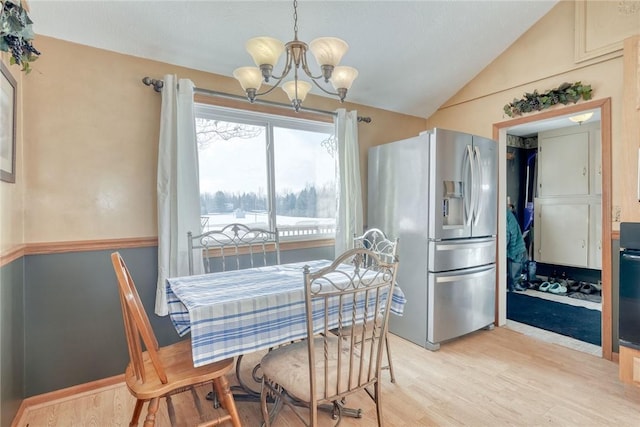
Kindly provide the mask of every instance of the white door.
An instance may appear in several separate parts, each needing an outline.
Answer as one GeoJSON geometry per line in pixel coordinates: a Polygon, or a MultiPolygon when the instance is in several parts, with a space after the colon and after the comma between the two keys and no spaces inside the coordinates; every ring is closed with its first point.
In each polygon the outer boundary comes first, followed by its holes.
{"type": "Polygon", "coordinates": [[[544,263],[582,267],[587,267],[589,259],[588,241],[589,231],[589,203],[540,203],[537,198],[535,208],[537,221],[535,237],[535,260],[544,263]]]}
{"type": "Polygon", "coordinates": [[[538,197],[578,195],[589,195],[589,131],[584,132],[551,137],[544,137],[539,139],[538,158],[538,197]]]}

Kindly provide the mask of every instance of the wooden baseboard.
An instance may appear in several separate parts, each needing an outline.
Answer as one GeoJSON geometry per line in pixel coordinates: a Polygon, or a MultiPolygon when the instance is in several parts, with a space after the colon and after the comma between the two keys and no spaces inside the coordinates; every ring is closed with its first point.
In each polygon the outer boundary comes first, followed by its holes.
{"type": "Polygon", "coordinates": [[[82,384],[54,391],[47,393],[26,398],[21,403],[10,427],[18,427],[24,424],[23,420],[30,410],[54,404],[58,404],[67,400],[77,398],[87,394],[94,393],[98,390],[103,389],[107,389],[121,386],[124,382],[124,374],[119,375],[82,384]]]}

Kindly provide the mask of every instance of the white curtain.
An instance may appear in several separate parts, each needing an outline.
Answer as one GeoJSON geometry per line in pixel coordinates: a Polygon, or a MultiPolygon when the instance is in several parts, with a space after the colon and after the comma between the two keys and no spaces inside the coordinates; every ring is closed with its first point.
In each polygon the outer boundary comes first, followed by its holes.
{"type": "Polygon", "coordinates": [[[335,133],[337,140],[338,157],[339,189],[336,225],[335,252],[336,257],[345,251],[354,247],[353,242],[354,234],[361,235],[363,230],[363,216],[359,150],[357,125],[357,111],[348,112],[344,109],[338,109],[335,124],[335,133]]]}
{"type": "Polygon", "coordinates": [[[176,75],[165,75],[163,86],[158,161],[157,184],[158,222],[158,274],[155,313],[163,316],[168,314],[166,291],[166,280],[169,277],[188,275],[187,232],[200,233],[200,212],[198,158],[195,129],[193,96],[194,83],[187,79],[177,80],[176,75]]]}

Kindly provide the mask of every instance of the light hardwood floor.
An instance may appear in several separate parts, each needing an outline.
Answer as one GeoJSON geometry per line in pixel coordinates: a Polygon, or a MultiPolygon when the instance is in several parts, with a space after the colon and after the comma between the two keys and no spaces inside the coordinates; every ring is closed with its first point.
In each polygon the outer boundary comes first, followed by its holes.
{"type": "MultiPolygon", "coordinates": [[[[393,385],[388,379],[388,373],[384,372],[382,400],[385,426],[392,427],[470,425],[475,426],[530,426],[537,425],[570,426],[640,426],[640,387],[620,383],[618,379],[618,365],[604,359],[554,344],[546,343],[507,328],[496,328],[491,331],[483,330],[444,344],[438,352],[431,352],[395,336],[391,337],[397,382],[393,385]]],[[[26,411],[17,426],[112,426],[128,424],[134,402],[124,385],[115,385],[74,398],[44,404],[26,411]]],[[[375,409],[372,401],[364,394],[348,400],[349,405],[364,409],[364,419],[344,419],[341,426],[369,427],[375,425],[375,409]]],[[[196,425],[193,406],[187,393],[173,399],[181,426],[196,425]]],[[[238,402],[238,409],[245,426],[260,426],[259,403],[238,402]]],[[[276,426],[295,426],[300,425],[286,408],[276,422],[276,426]]],[[[156,425],[162,427],[169,425],[164,403],[156,425]]],[[[321,426],[334,425],[328,415],[321,417],[321,426]]],[[[209,415],[215,412],[206,405],[209,415]]],[[[203,396],[209,390],[200,390],[203,396]]]]}

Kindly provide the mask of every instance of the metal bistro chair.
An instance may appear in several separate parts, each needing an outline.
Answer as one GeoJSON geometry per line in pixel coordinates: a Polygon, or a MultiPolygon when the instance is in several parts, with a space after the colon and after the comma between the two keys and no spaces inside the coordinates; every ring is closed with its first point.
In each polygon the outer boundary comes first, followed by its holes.
{"type": "MultiPolygon", "coordinates": [[[[188,258],[189,274],[194,275],[194,250],[201,250],[205,272],[210,273],[216,271],[215,264],[220,267],[217,271],[237,270],[276,264],[280,264],[279,230],[271,231],[259,228],[252,228],[240,223],[232,223],[219,230],[209,231],[195,236],[188,231],[188,258]],[[214,263],[213,260],[219,260],[220,264],[214,263]]],[[[235,370],[239,386],[232,386],[233,391],[241,391],[236,396],[236,400],[258,400],[260,393],[260,386],[261,379],[258,372],[260,366],[255,366],[245,379],[243,373],[243,354],[237,357],[235,370]]],[[[218,407],[219,403],[216,394],[212,393],[210,397],[214,402],[214,406],[218,407]]]]}
{"type": "Polygon", "coordinates": [[[240,223],[232,223],[219,230],[209,231],[198,235],[188,232],[188,257],[189,275],[194,274],[194,261],[193,254],[194,250],[201,249],[205,272],[210,273],[215,271],[212,259],[218,258],[221,263],[220,271],[225,271],[233,269],[250,268],[257,266],[264,266],[272,264],[280,264],[280,250],[278,230],[272,231],[259,228],[252,228],[240,223]]]}
{"type": "MultiPolygon", "coordinates": [[[[377,228],[370,228],[362,236],[354,236],[354,244],[356,248],[365,248],[370,250],[382,258],[383,261],[388,262],[392,262],[397,257],[398,245],[398,239],[393,240],[393,241],[387,238],[384,232],[377,228]]],[[[385,336],[385,344],[387,356],[387,366],[385,366],[381,369],[389,369],[392,384],[396,382],[394,372],[388,336],[385,336]]]]}
{"type": "Polygon", "coordinates": [[[382,425],[380,374],[384,350],[384,343],[398,263],[397,259],[390,263],[385,262],[375,253],[367,249],[357,248],[347,251],[337,258],[331,265],[316,272],[310,272],[308,267],[304,267],[306,325],[309,338],[271,350],[261,361],[263,376],[261,402],[264,424],[268,427],[284,404],[290,407],[301,421],[308,426],[318,426],[318,407],[331,407],[338,425],[344,410],[343,401],[345,397],[364,389],[376,404],[378,426],[382,425]],[[270,414],[267,402],[270,397],[274,399],[270,414]],[[306,407],[308,411],[308,421],[303,412],[299,407],[306,407]]]}
{"type": "Polygon", "coordinates": [[[221,398],[222,405],[228,413],[209,422],[204,422],[199,426],[214,426],[229,421],[235,427],[241,427],[241,422],[225,375],[233,369],[233,358],[227,359],[195,368],[193,364],[191,343],[189,339],[160,348],[131,276],[119,252],[113,252],[111,258],[118,284],[130,361],[125,371],[125,382],[131,394],[137,399],[129,426],[137,426],[144,402],[149,401],[147,414],[144,426],[154,426],[160,398],[166,398],[169,417],[172,425],[176,425],[176,418],[170,396],[190,389],[197,409],[202,419],[202,410],[199,398],[194,387],[201,384],[213,383],[213,387],[221,398]]]}

